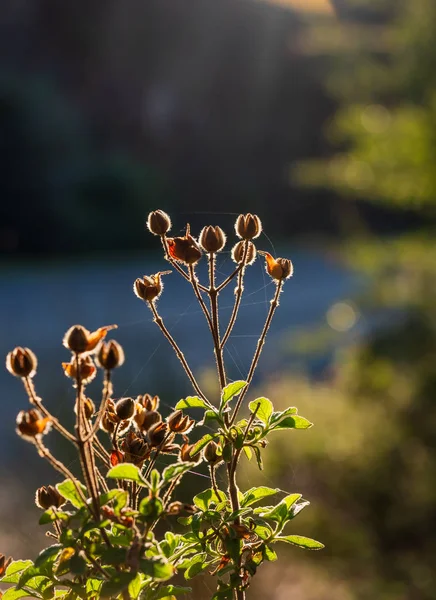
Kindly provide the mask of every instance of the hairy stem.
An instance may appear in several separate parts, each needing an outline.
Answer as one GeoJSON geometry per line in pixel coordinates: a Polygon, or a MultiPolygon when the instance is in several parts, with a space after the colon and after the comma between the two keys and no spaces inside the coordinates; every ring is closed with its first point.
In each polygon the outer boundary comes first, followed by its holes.
{"type": "Polygon", "coordinates": [[[211,479],[212,487],[215,493],[219,499],[221,501],[226,499],[224,493],[224,498],[222,498],[221,493],[217,485],[216,479],[215,466],[213,465],[209,465],[210,475],[211,479]]]}
{"type": "Polygon", "coordinates": [[[229,424],[233,424],[251,383],[260,357],[270,325],[272,321],[275,311],[279,304],[279,297],[282,290],[284,281],[280,280],[277,284],[275,293],[270,305],[270,308],[261,334],[259,338],[246,381],[247,381],[247,385],[243,389],[239,397],[229,424]]]}
{"type": "Polygon", "coordinates": [[[52,423],[53,427],[67,439],[72,443],[77,444],[77,440],[74,435],[73,435],[61,425],[59,421],[46,409],[41,400],[36,394],[35,390],[34,385],[30,377],[25,377],[27,378],[23,378],[23,383],[27,394],[29,398],[30,403],[36,406],[44,415],[44,416],[49,418],[52,423]]]}
{"type": "Polygon", "coordinates": [[[183,366],[184,369],[196,392],[203,400],[207,401],[207,398],[201,390],[187,362],[183,353],[180,349],[176,342],[166,327],[161,317],[158,313],[154,302],[149,300],[148,304],[153,314],[155,322],[169,342],[183,366]]]}
{"type": "MultiPolygon", "coordinates": [[[[214,330],[213,321],[202,296],[200,290],[198,279],[195,273],[194,266],[190,265],[189,267],[190,281],[194,290],[196,297],[205,316],[212,335],[214,335],[214,330]]],[[[210,294],[210,290],[206,290],[209,294],[210,294]]]]}
{"type": "Polygon", "coordinates": [[[105,370],[105,374],[103,386],[103,390],[102,399],[97,415],[96,419],[89,432],[84,437],[82,441],[85,442],[89,441],[96,433],[99,427],[105,411],[106,405],[110,395],[112,394],[111,374],[110,370],[105,370]]]}
{"type": "Polygon", "coordinates": [[[212,328],[211,328],[213,339],[215,356],[221,393],[226,384],[226,380],[225,367],[223,357],[223,353],[220,341],[219,321],[218,298],[218,291],[215,286],[215,253],[209,253],[209,278],[210,282],[209,293],[212,318],[212,328]]]}

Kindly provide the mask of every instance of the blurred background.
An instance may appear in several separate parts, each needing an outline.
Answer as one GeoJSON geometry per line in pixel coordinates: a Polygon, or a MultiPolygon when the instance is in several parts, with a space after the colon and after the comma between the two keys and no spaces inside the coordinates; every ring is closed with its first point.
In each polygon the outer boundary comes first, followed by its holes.
{"type": "MultiPolygon", "coordinates": [[[[60,340],[70,325],[80,323],[91,329],[118,322],[116,337],[126,349],[127,363],[116,375],[116,395],[159,394],[167,410],[191,390],[178,363],[132,291],[134,278],[166,268],[156,239],[144,230],[148,211],[161,207],[172,215],[176,236],[189,220],[196,235],[205,224],[221,225],[229,234],[228,251],[234,238],[232,227],[238,212],[259,213],[267,235],[260,237],[258,247],[294,261],[295,277],[288,282],[263,355],[253,391],[271,398],[277,407],[295,406],[316,425],[312,429],[274,437],[266,453],[263,473],[246,460],[241,466],[243,485],[271,485],[302,494],[312,502],[288,531],[320,539],[327,548],[317,553],[279,547],[279,562],[263,565],[247,598],[279,600],[430,600],[435,598],[436,512],[436,249],[434,243],[436,196],[436,3],[432,0],[188,0],[104,0],[5,0],[0,13],[0,348],[2,357],[17,344],[33,348],[40,361],[36,388],[54,414],[72,425],[73,394],[59,364],[69,357],[60,340]]],[[[0,551],[16,558],[34,557],[46,542],[33,501],[34,489],[59,479],[14,432],[15,415],[28,404],[20,382],[0,371],[1,432],[0,551]]],[[[167,278],[160,311],[205,385],[213,389],[213,358],[206,330],[190,287],[174,275],[167,278]]],[[[226,350],[230,378],[244,378],[274,290],[259,260],[249,270],[241,315],[226,350]]],[[[74,455],[53,435],[50,448],[76,470],[74,455]]],[[[205,578],[194,584],[192,598],[209,599],[214,582],[205,578]]],[[[232,292],[222,298],[221,319],[230,317],[232,292]]],[[[223,253],[219,268],[224,275],[232,269],[228,252],[223,253]]],[[[204,484],[203,478],[192,476],[191,486],[204,484]]],[[[99,381],[88,389],[99,398],[99,381]]]]}

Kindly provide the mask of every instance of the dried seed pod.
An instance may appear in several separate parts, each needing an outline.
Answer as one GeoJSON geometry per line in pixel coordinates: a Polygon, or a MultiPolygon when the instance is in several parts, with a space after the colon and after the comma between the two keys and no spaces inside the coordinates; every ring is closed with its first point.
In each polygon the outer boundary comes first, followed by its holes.
{"type": "Polygon", "coordinates": [[[19,435],[25,438],[34,439],[46,434],[51,429],[51,420],[47,417],[43,417],[41,413],[36,409],[31,409],[27,411],[21,410],[16,419],[17,428],[16,430],[19,435]]]}
{"type": "Polygon", "coordinates": [[[118,418],[121,421],[129,419],[132,417],[135,411],[135,404],[133,398],[123,398],[118,400],[115,406],[115,411],[118,418]]]}
{"type": "Polygon", "coordinates": [[[170,430],[176,433],[186,433],[190,431],[194,425],[195,421],[189,418],[189,416],[184,416],[181,410],[177,410],[170,415],[167,419],[168,427],[169,425],[170,430]]]}
{"type": "Polygon", "coordinates": [[[168,444],[174,436],[174,434],[170,432],[167,423],[163,422],[158,422],[160,423],[156,423],[149,428],[147,432],[147,441],[151,447],[159,447],[165,439],[168,444]]]}
{"type": "MultiPolygon", "coordinates": [[[[86,420],[90,420],[95,413],[95,407],[94,403],[91,398],[87,397],[83,397],[83,404],[85,415],[86,420]]],[[[77,416],[77,401],[74,408],[74,411],[77,416]]]]}
{"type": "Polygon", "coordinates": [[[293,267],[292,262],[288,259],[280,258],[274,259],[271,254],[267,252],[259,251],[259,253],[265,256],[266,262],[266,271],[273,279],[278,281],[286,279],[293,275],[293,267]]]}
{"type": "Polygon", "coordinates": [[[82,384],[87,384],[95,378],[97,370],[92,359],[90,355],[88,355],[79,358],[79,369],[77,373],[76,359],[74,358],[68,363],[62,363],[65,375],[75,380],[79,377],[82,384]]]}
{"type": "Polygon", "coordinates": [[[163,211],[159,209],[160,210],[153,211],[149,213],[147,221],[147,226],[150,232],[156,235],[163,236],[170,230],[172,225],[171,220],[168,214],[163,211]]]}
{"type": "Polygon", "coordinates": [[[232,260],[238,264],[242,262],[244,257],[245,249],[245,243],[248,243],[248,248],[245,261],[245,265],[250,265],[254,263],[257,253],[255,245],[251,241],[245,242],[243,239],[234,245],[231,252],[232,260]]]}
{"type": "Polygon", "coordinates": [[[224,248],[226,241],[226,236],[223,230],[218,226],[206,226],[201,230],[199,237],[199,243],[202,249],[206,252],[210,252],[215,253],[220,251],[224,248]]]}
{"type": "Polygon", "coordinates": [[[184,237],[168,238],[168,248],[170,256],[175,260],[183,263],[187,265],[194,265],[200,260],[202,253],[197,241],[190,235],[190,227],[188,223],[186,229],[186,233],[184,237]]]}
{"type": "Polygon", "coordinates": [[[7,354],[6,361],[6,368],[14,376],[23,378],[32,377],[35,375],[37,367],[37,359],[34,353],[28,348],[16,347],[15,349],[7,354]]]}
{"type": "Polygon", "coordinates": [[[49,485],[47,486],[43,486],[37,489],[35,497],[35,501],[36,505],[43,510],[46,510],[52,507],[60,508],[59,507],[66,503],[66,499],[62,496],[54,486],[49,485]]]}
{"type": "Polygon", "coordinates": [[[163,288],[163,284],[161,280],[162,275],[170,274],[172,271],[165,271],[163,272],[159,272],[153,275],[149,276],[145,276],[141,279],[139,278],[135,280],[133,287],[134,292],[137,297],[142,300],[150,302],[157,299],[162,292],[163,288]]]}
{"type": "Polygon", "coordinates": [[[101,327],[95,331],[91,332],[81,325],[74,325],[66,333],[63,339],[63,345],[76,354],[81,354],[87,352],[93,352],[96,348],[101,340],[105,337],[108,331],[117,328],[117,325],[112,325],[101,327]]]}
{"type": "Polygon", "coordinates": [[[212,465],[215,465],[222,461],[222,454],[218,445],[212,439],[206,446],[204,450],[204,457],[207,462],[212,465]]]}
{"type": "Polygon", "coordinates": [[[100,422],[100,427],[101,429],[109,434],[113,433],[115,429],[115,424],[109,417],[107,412],[105,412],[100,422]]]}
{"type": "Polygon", "coordinates": [[[140,430],[146,431],[153,425],[162,421],[162,418],[159,412],[151,410],[149,411],[145,410],[141,405],[137,403],[136,406],[136,412],[134,418],[137,425],[140,430]]]}
{"type": "Polygon", "coordinates": [[[122,448],[124,452],[124,461],[132,463],[140,467],[144,461],[150,457],[151,449],[143,438],[139,436],[131,430],[127,435],[122,444],[122,448]]]}
{"type": "Polygon", "coordinates": [[[160,398],[156,395],[152,397],[150,394],[144,394],[144,395],[136,397],[136,402],[140,404],[146,411],[157,411],[159,407],[160,402],[160,398]]]}
{"type": "Polygon", "coordinates": [[[201,455],[199,452],[193,459],[191,456],[191,452],[194,446],[194,444],[190,444],[186,442],[182,446],[180,450],[179,456],[179,460],[182,462],[199,462],[201,459],[201,455]]]}
{"type": "Polygon", "coordinates": [[[258,237],[262,231],[262,224],[259,217],[250,213],[244,215],[239,215],[236,221],[235,225],[235,229],[237,236],[245,240],[249,240],[254,239],[258,237]]]}
{"type": "Polygon", "coordinates": [[[110,340],[109,342],[102,342],[100,346],[96,357],[96,361],[99,366],[107,370],[111,370],[116,368],[120,366],[124,363],[124,353],[122,348],[120,344],[114,340],[110,340]]]}

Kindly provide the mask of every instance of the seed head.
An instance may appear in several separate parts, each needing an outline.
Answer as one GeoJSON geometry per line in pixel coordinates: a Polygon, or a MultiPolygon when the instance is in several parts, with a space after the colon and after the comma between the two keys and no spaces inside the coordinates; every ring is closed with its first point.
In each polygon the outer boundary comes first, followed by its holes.
{"type": "Polygon", "coordinates": [[[181,447],[179,455],[179,460],[182,462],[199,462],[201,458],[201,454],[199,453],[193,458],[190,454],[194,446],[194,444],[190,444],[186,442],[181,447]]]}
{"type": "Polygon", "coordinates": [[[266,271],[274,280],[279,281],[289,278],[293,275],[293,267],[292,262],[288,259],[280,258],[274,259],[271,254],[267,253],[268,252],[259,251],[259,253],[265,256],[266,262],[266,271]]]}
{"type": "Polygon", "coordinates": [[[124,452],[124,461],[132,463],[140,467],[144,461],[149,458],[151,450],[145,440],[132,431],[129,431],[121,446],[124,452]]]}
{"type": "Polygon", "coordinates": [[[201,247],[205,252],[214,253],[221,251],[224,247],[226,242],[226,237],[224,231],[218,226],[206,226],[201,230],[199,237],[199,243],[201,247]]]}
{"type": "Polygon", "coordinates": [[[37,489],[35,496],[35,502],[37,506],[43,510],[47,510],[51,507],[55,507],[58,508],[65,504],[66,500],[58,491],[54,486],[49,485],[47,486],[43,486],[37,489]]]}
{"type": "Polygon", "coordinates": [[[170,218],[168,214],[163,211],[159,209],[150,213],[147,220],[147,226],[150,232],[156,235],[162,236],[166,234],[171,228],[172,223],[170,218]]]}
{"type": "Polygon", "coordinates": [[[148,429],[147,434],[147,441],[151,447],[155,447],[160,446],[166,438],[166,443],[170,442],[174,435],[174,434],[169,432],[169,428],[166,422],[158,422],[153,425],[148,429]]]}
{"type": "Polygon", "coordinates": [[[30,439],[38,438],[47,433],[51,427],[51,420],[47,417],[43,417],[37,409],[31,409],[27,411],[21,410],[17,416],[16,422],[17,426],[16,430],[19,435],[25,438],[30,439]]]}
{"type": "Polygon", "coordinates": [[[62,363],[65,375],[75,380],[78,378],[80,378],[82,384],[87,384],[95,378],[97,370],[92,359],[90,355],[86,355],[86,356],[79,358],[79,369],[77,373],[76,361],[74,357],[69,363],[62,363]]]}
{"type": "Polygon", "coordinates": [[[122,348],[120,344],[114,340],[110,340],[109,342],[102,342],[99,348],[96,359],[97,365],[107,370],[111,370],[120,366],[124,363],[124,353],[122,348]]]}
{"type": "MultiPolygon", "coordinates": [[[[83,397],[83,405],[86,419],[89,420],[91,419],[95,412],[95,407],[94,403],[91,398],[87,397],[83,397]]],[[[74,411],[76,415],[77,413],[77,401],[74,408],[74,411]]]]}
{"type": "Polygon", "coordinates": [[[117,416],[121,421],[129,419],[132,417],[135,411],[135,401],[131,398],[123,398],[118,400],[115,406],[115,411],[117,416]]]}
{"type": "Polygon", "coordinates": [[[162,421],[162,418],[159,412],[151,410],[149,411],[145,410],[138,402],[136,405],[136,411],[134,419],[139,429],[143,431],[147,431],[151,426],[162,421]]]}
{"type": "Polygon", "coordinates": [[[154,411],[158,410],[160,402],[160,398],[156,395],[152,397],[150,394],[144,394],[144,395],[136,397],[136,402],[140,404],[146,411],[154,411]]]}
{"type": "Polygon", "coordinates": [[[262,224],[259,217],[250,213],[244,215],[239,215],[236,221],[235,225],[235,229],[237,236],[243,239],[248,240],[254,239],[258,237],[262,231],[262,224]]]}
{"type": "Polygon", "coordinates": [[[204,450],[204,457],[207,462],[212,465],[215,465],[222,461],[222,453],[220,447],[212,439],[206,446],[204,450]]]}
{"type": "Polygon", "coordinates": [[[250,265],[254,263],[257,253],[255,245],[249,241],[245,241],[241,240],[234,245],[231,252],[232,260],[238,264],[242,262],[244,258],[245,249],[245,245],[247,242],[248,246],[245,262],[246,265],[250,265]]]}
{"type": "Polygon", "coordinates": [[[188,223],[186,229],[186,233],[184,237],[168,238],[168,248],[170,256],[177,261],[189,265],[194,265],[199,261],[202,255],[201,250],[197,242],[190,234],[190,227],[188,223]]]}
{"type": "Polygon", "coordinates": [[[167,417],[167,422],[170,430],[176,433],[188,433],[192,429],[195,422],[194,420],[190,419],[188,415],[184,416],[181,410],[177,410],[167,417]]]}
{"type": "Polygon", "coordinates": [[[112,325],[101,327],[95,331],[91,332],[81,325],[74,325],[66,333],[63,339],[63,345],[74,353],[79,354],[87,352],[93,352],[99,343],[106,335],[109,330],[117,328],[117,325],[112,325]]]}
{"type": "Polygon", "coordinates": [[[149,276],[145,276],[141,279],[139,278],[135,280],[133,288],[135,295],[140,299],[150,302],[157,299],[162,292],[163,288],[163,284],[161,280],[161,276],[171,273],[171,271],[166,271],[162,272],[159,272],[154,275],[149,276]]]}
{"type": "Polygon", "coordinates": [[[37,359],[34,353],[28,348],[16,347],[15,349],[7,354],[6,361],[6,368],[14,376],[23,378],[28,377],[32,377],[36,374],[37,364],[37,359]]]}

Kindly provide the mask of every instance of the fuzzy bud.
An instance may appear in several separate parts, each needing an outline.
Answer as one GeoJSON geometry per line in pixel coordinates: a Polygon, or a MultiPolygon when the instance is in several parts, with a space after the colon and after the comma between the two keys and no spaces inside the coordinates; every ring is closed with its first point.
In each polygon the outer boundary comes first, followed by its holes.
{"type": "Polygon", "coordinates": [[[188,223],[185,236],[173,238],[168,238],[168,250],[171,258],[187,265],[194,265],[199,261],[202,255],[201,250],[197,242],[190,234],[190,227],[188,223]]]}
{"type": "Polygon", "coordinates": [[[163,288],[163,284],[161,280],[161,276],[167,274],[171,273],[171,271],[166,271],[164,272],[160,272],[154,275],[149,276],[145,276],[141,279],[139,278],[135,280],[133,288],[135,295],[140,299],[150,302],[157,299],[162,292],[163,288]]]}
{"type": "Polygon", "coordinates": [[[167,443],[175,434],[169,434],[169,428],[167,424],[163,422],[158,422],[160,423],[156,423],[149,428],[147,432],[147,438],[148,442],[151,447],[156,447],[160,446],[165,439],[167,443]]]}
{"type": "Polygon", "coordinates": [[[34,353],[28,348],[16,347],[15,349],[7,354],[6,365],[7,370],[14,376],[23,378],[32,377],[35,375],[37,367],[37,359],[34,353]]]}
{"type": "MultiPolygon", "coordinates": [[[[95,407],[94,403],[91,398],[87,397],[83,397],[83,406],[86,420],[90,420],[95,413],[95,407]]],[[[74,408],[74,411],[77,415],[77,401],[74,408]]]]}
{"type": "Polygon", "coordinates": [[[157,411],[159,407],[160,403],[160,398],[156,395],[152,397],[149,393],[136,397],[136,402],[140,404],[146,411],[157,411]]]}
{"type": "Polygon", "coordinates": [[[122,348],[120,344],[114,340],[110,340],[109,342],[102,342],[99,349],[96,359],[97,364],[102,368],[107,370],[111,370],[120,366],[124,363],[124,353],[122,348]]]}
{"type": "Polygon", "coordinates": [[[218,226],[205,226],[202,230],[199,236],[199,243],[201,247],[205,252],[214,253],[221,251],[224,247],[226,242],[226,237],[224,231],[218,226]]]}
{"type": "Polygon", "coordinates": [[[160,210],[153,211],[148,215],[147,226],[150,232],[156,235],[163,236],[170,230],[172,225],[171,220],[168,214],[163,211],[159,209],[160,210]]]}
{"type": "Polygon", "coordinates": [[[43,486],[37,489],[35,497],[35,502],[37,506],[43,510],[47,510],[51,507],[55,507],[58,508],[65,504],[66,500],[58,491],[54,486],[49,485],[47,486],[43,486]]]}
{"type": "Polygon", "coordinates": [[[221,451],[219,453],[219,446],[212,439],[206,446],[204,450],[204,457],[207,462],[212,465],[218,464],[222,459],[221,451]]]}
{"type": "Polygon", "coordinates": [[[131,398],[123,398],[118,400],[115,406],[115,411],[118,418],[123,421],[124,420],[130,419],[133,415],[135,411],[135,401],[131,398]]]}
{"type": "Polygon", "coordinates": [[[74,353],[79,354],[86,352],[93,352],[97,347],[99,343],[106,335],[108,331],[117,328],[117,325],[111,325],[98,328],[95,332],[91,332],[81,325],[75,325],[68,330],[64,336],[63,341],[63,345],[74,353]]]}
{"type": "Polygon", "coordinates": [[[51,420],[47,417],[43,417],[37,409],[31,409],[27,411],[21,410],[17,416],[16,422],[17,426],[16,432],[23,437],[32,439],[46,434],[51,429],[51,420]]]}
{"type": "Polygon", "coordinates": [[[244,215],[239,215],[236,221],[235,225],[235,229],[237,236],[245,240],[249,240],[254,239],[258,237],[262,231],[262,224],[259,217],[250,213],[244,215]]]}
{"type": "Polygon", "coordinates": [[[130,462],[140,467],[144,461],[149,458],[151,449],[143,438],[139,436],[131,430],[123,441],[122,448],[125,452],[124,457],[124,462],[130,462]]]}
{"type": "Polygon", "coordinates": [[[149,411],[145,410],[141,405],[137,403],[136,406],[136,412],[134,418],[137,425],[140,430],[146,431],[153,425],[162,421],[162,418],[159,412],[151,410],[149,411]]]}
{"type": "Polygon", "coordinates": [[[201,459],[201,455],[199,452],[194,458],[192,457],[191,456],[191,452],[194,446],[194,444],[192,444],[184,443],[181,447],[179,455],[179,460],[182,462],[197,462],[201,459]]]}
{"type": "Polygon", "coordinates": [[[248,247],[245,261],[245,265],[249,265],[253,264],[256,258],[257,253],[255,245],[251,242],[240,241],[233,246],[231,253],[232,259],[235,263],[239,264],[243,261],[245,252],[245,244],[248,243],[248,247]]]}
{"type": "Polygon", "coordinates": [[[186,433],[190,431],[194,425],[195,421],[189,418],[189,416],[184,416],[181,410],[177,410],[170,415],[167,419],[168,427],[169,425],[170,430],[176,433],[186,433]]]}
{"type": "Polygon", "coordinates": [[[264,252],[259,252],[265,256],[266,262],[266,271],[274,280],[279,281],[289,278],[293,275],[293,267],[292,263],[289,259],[281,258],[274,259],[270,253],[264,252]]]}
{"type": "Polygon", "coordinates": [[[62,363],[63,370],[66,376],[76,380],[80,378],[82,384],[87,384],[95,378],[97,370],[91,357],[88,355],[84,357],[79,359],[79,369],[77,369],[76,361],[74,357],[69,363],[62,363]]]}

